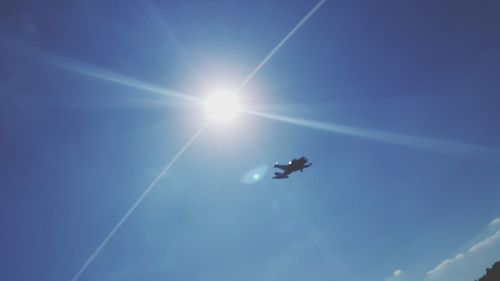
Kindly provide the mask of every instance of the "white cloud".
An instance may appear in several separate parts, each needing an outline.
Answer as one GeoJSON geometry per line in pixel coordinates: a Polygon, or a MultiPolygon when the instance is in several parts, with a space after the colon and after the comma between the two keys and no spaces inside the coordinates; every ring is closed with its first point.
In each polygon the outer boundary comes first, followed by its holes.
{"type": "Polygon", "coordinates": [[[428,280],[439,281],[445,281],[461,279],[465,281],[467,277],[470,281],[479,277],[486,267],[490,265],[498,256],[498,251],[500,244],[500,229],[499,231],[475,244],[465,253],[461,253],[452,258],[446,259],[439,264],[433,269],[427,273],[428,280]]]}
{"type": "MultiPolygon", "coordinates": [[[[465,253],[461,253],[453,258],[446,259],[439,264],[433,269],[427,273],[427,277],[434,277],[438,275],[444,270],[452,265],[458,261],[465,258],[465,253]]],[[[471,254],[487,248],[499,241],[500,241],[500,230],[494,234],[475,244],[468,250],[468,254],[471,254]]],[[[500,225],[500,218],[497,218],[490,222],[489,226],[500,225]]]]}
{"type": "Polygon", "coordinates": [[[476,237],[481,237],[482,239],[467,250],[467,248],[462,252],[453,257],[448,258],[442,261],[431,270],[427,272],[418,272],[416,276],[414,272],[404,272],[399,269],[395,270],[390,276],[386,277],[384,281],[419,281],[423,280],[430,281],[445,281],[468,280],[476,280],[483,274],[486,267],[490,266],[494,261],[498,259],[500,251],[500,217],[494,219],[489,223],[488,227],[478,233],[476,237]]]}
{"type": "Polygon", "coordinates": [[[499,240],[500,240],[500,230],[494,234],[481,241],[474,245],[469,249],[469,252],[475,252],[482,249],[487,247],[493,244],[499,240]]]}
{"type": "Polygon", "coordinates": [[[500,225],[500,218],[495,218],[497,219],[492,220],[489,225],[490,226],[500,225]]]}
{"type": "Polygon", "coordinates": [[[446,259],[435,267],[434,269],[428,272],[427,271],[427,276],[432,277],[437,275],[445,269],[459,260],[463,259],[466,256],[462,253],[459,254],[454,257],[455,258],[446,259]]]}
{"type": "Polygon", "coordinates": [[[393,276],[399,276],[403,274],[404,272],[400,269],[398,269],[393,272],[393,276]]]}
{"type": "Polygon", "coordinates": [[[402,279],[400,278],[404,275],[404,271],[400,269],[396,269],[391,275],[385,278],[385,281],[397,281],[395,280],[401,281],[402,279]]]}

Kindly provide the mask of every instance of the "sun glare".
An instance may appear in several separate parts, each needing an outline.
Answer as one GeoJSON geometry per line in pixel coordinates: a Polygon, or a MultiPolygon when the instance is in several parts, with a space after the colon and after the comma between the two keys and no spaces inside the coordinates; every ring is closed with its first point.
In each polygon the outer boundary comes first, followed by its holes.
{"type": "Polygon", "coordinates": [[[239,103],[236,95],[230,92],[226,91],[219,91],[209,96],[205,102],[205,108],[210,120],[220,122],[226,122],[232,120],[236,116],[240,109],[239,103]]]}

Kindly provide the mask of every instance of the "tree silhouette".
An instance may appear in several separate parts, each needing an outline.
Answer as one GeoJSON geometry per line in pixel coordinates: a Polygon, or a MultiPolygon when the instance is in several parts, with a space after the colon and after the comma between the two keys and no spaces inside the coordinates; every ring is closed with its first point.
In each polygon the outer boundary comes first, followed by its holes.
{"type": "Polygon", "coordinates": [[[485,275],[478,280],[475,281],[500,281],[500,261],[497,261],[491,268],[487,268],[486,273],[485,275]]]}

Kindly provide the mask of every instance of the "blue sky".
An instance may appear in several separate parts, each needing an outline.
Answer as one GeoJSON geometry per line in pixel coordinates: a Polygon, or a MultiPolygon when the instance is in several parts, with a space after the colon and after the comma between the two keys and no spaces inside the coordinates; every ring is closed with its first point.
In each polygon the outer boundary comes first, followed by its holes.
{"type": "Polygon", "coordinates": [[[276,1],[2,1],[0,12],[0,280],[392,280],[475,280],[500,257],[500,120],[498,109],[500,102],[500,25],[498,1],[276,1]],[[204,109],[196,102],[219,88],[235,89],[250,77],[238,94],[247,111],[228,124],[208,124],[204,109]],[[283,162],[304,155],[314,163],[311,168],[282,181],[271,180],[273,162],[283,162]],[[318,8],[275,53],[270,53],[317,4],[318,8]],[[123,221],[93,258],[92,254],[124,217],[123,221]],[[249,76],[271,54],[254,75],[249,76]]]}

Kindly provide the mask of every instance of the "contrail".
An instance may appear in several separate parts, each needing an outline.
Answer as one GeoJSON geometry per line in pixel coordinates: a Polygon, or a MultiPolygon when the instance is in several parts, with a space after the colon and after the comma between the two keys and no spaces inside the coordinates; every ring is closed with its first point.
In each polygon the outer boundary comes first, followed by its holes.
{"type": "Polygon", "coordinates": [[[129,209],[123,216],[109,233],[90,256],[70,281],[77,281],[82,274],[93,261],[96,257],[107,244],[110,240],[121,227],[133,212],[157,184],[166,173],[173,165],[178,159],[188,148],[196,139],[208,125],[208,123],[201,127],[188,141],[179,151],[147,188],[129,209]]]}
{"type": "Polygon", "coordinates": [[[238,93],[253,77],[267,62],[293,35],[319,8],[327,1],[325,0],[321,0],[311,9],[293,29],[274,47],[271,51],[257,66],[243,81],[237,89],[233,92],[238,93]]]}
{"type": "Polygon", "coordinates": [[[308,128],[326,131],[369,139],[384,142],[428,150],[448,153],[453,154],[468,154],[472,152],[480,154],[500,154],[500,150],[493,148],[473,145],[456,142],[437,139],[420,137],[387,132],[334,124],[305,119],[259,112],[248,109],[241,109],[241,112],[264,118],[300,126],[308,128]]]}

